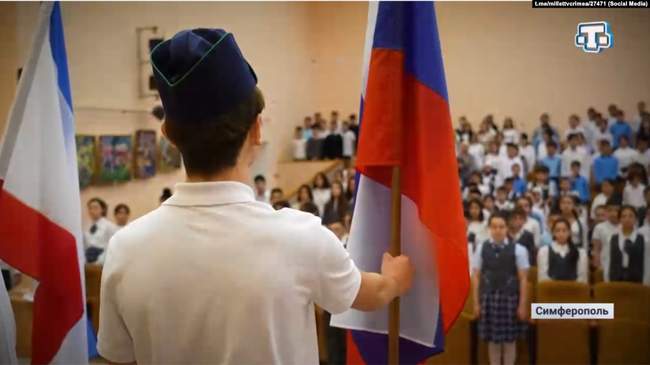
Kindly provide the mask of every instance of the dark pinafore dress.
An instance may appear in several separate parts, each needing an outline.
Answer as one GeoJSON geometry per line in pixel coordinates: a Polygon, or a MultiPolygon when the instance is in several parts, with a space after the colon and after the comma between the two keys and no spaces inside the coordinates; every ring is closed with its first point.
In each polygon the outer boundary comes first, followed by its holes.
{"type": "Polygon", "coordinates": [[[497,343],[512,342],[524,334],[526,330],[526,324],[518,320],[517,311],[519,300],[519,282],[515,251],[516,244],[510,241],[505,244],[495,244],[487,240],[482,246],[481,257],[481,277],[479,286],[480,306],[480,314],[478,326],[479,337],[484,341],[497,343]]]}

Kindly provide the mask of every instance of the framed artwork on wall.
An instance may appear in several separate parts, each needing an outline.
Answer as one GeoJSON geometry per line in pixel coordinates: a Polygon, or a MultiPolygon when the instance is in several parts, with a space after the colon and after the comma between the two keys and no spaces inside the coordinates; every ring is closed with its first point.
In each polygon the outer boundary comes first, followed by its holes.
{"type": "Polygon", "coordinates": [[[131,180],[132,152],[132,136],[128,135],[101,135],[99,138],[100,162],[100,168],[99,177],[102,182],[121,182],[131,180]]]}
{"type": "Polygon", "coordinates": [[[97,163],[97,154],[96,137],[91,135],[76,135],[76,142],[79,184],[80,188],[82,189],[88,186],[93,182],[95,175],[97,163]]]}
{"type": "Polygon", "coordinates": [[[135,174],[137,178],[149,178],[154,176],[156,172],[157,148],[156,140],[157,136],[155,130],[137,130],[135,136],[135,174]]]}

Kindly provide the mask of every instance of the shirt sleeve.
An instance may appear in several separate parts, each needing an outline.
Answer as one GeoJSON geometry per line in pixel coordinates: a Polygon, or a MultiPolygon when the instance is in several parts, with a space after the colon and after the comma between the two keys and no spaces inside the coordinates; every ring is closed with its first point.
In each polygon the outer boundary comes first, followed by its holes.
{"type": "Polygon", "coordinates": [[[483,246],[483,243],[479,243],[481,244],[477,245],[472,257],[471,264],[472,270],[476,270],[480,271],[482,266],[482,258],[481,254],[483,246]]]}
{"type": "Polygon", "coordinates": [[[584,249],[579,249],[579,257],[577,265],[578,265],[577,270],[577,282],[588,284],[588,277],[589,273],[588,264],[588,260],[586,252],[584,249]]]}
{"type": "Polygon", "coordinates": [[[515,249],[516,265],[518,270],[526,270],[530,267],[527,249],[523,246],[519,244],[516,244],[515,249]]]}
{"type": "Polygon", "coordinates": [[[539,249],[537,256],[538,282],[549,280],[548,271],[548,257],[549,253],[548,250],[551,249],[550,244],[549,246],[545,246],[539,249]]]}
{"type": "Polygon", "coordinates": [[[100,304],[101,308],[100,315],[97,349],[101,356],[110,361],[120,363],[126,363],[135,362],[135,358],[133,342],[120,311],[118,303],[119,296],[117,292],[117,288],[119,284],[119,278],[122,276],[120,272],[119,258],[115,248],[115,240],[112,238],[107,255],[106,262],[103,268],[101,286],[101,293],[100,304]]]}
{"type": "Polygon", "coordinates": [[[319,247],[320,253],[318,261],[319,269],[317,275],[317,282],[314,294],[314,302],[327,311],[333,314],[344,312],[351,307],[359,291],[361,283],[361,273],[351,258],[349,254],[341,244],[340,240],[331,232],[320,225],[320,232],[319,247]]]}

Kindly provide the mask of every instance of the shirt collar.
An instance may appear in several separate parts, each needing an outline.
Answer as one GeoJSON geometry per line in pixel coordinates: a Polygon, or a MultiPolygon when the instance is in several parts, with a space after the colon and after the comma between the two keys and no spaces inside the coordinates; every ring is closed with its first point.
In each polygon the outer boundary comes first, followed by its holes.
{"type": "Polygon", "coordinates": [[[554,251],[562,256],[564,256],[568,253],[569,249],[569,245],[568,244],[562,245],[558,244],[556,241],[552,241],[551,246],[554,251]]]}
{"type": "Polygon", "coordinates": [[[253,189],[247,185],[239,182],[229,181],[222,182],[177,183],[175,186],[175,193],[167,200],[162,204],[169,206],[206,206],[223,205],[241,203],[246,203],[255,201],[255,195],[253,189]]]}
{"type": "Polygon", "coordinates": [[[622,228],[619,228],[620,237],[623,238],[619,241],[623,242],[628,239],[633,242],[636,240],[637,236],[637,229],[634,229],[630,235],[629,236],[625,236],[622,228]]]}

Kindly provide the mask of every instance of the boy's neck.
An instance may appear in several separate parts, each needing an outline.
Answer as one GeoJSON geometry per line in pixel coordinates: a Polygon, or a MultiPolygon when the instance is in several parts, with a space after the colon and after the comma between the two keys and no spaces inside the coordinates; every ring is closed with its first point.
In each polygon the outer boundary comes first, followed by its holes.
{"type": "Polygon", "coordinates": [[[237,165],[235,166],[216,173],[208,175],[194,174],[187,174],[186,178],[186,182],[190,183],[205,182],[214,182],[233,181],[248,184],[250,179],[250,168],[247,166],[237,165]]]}

